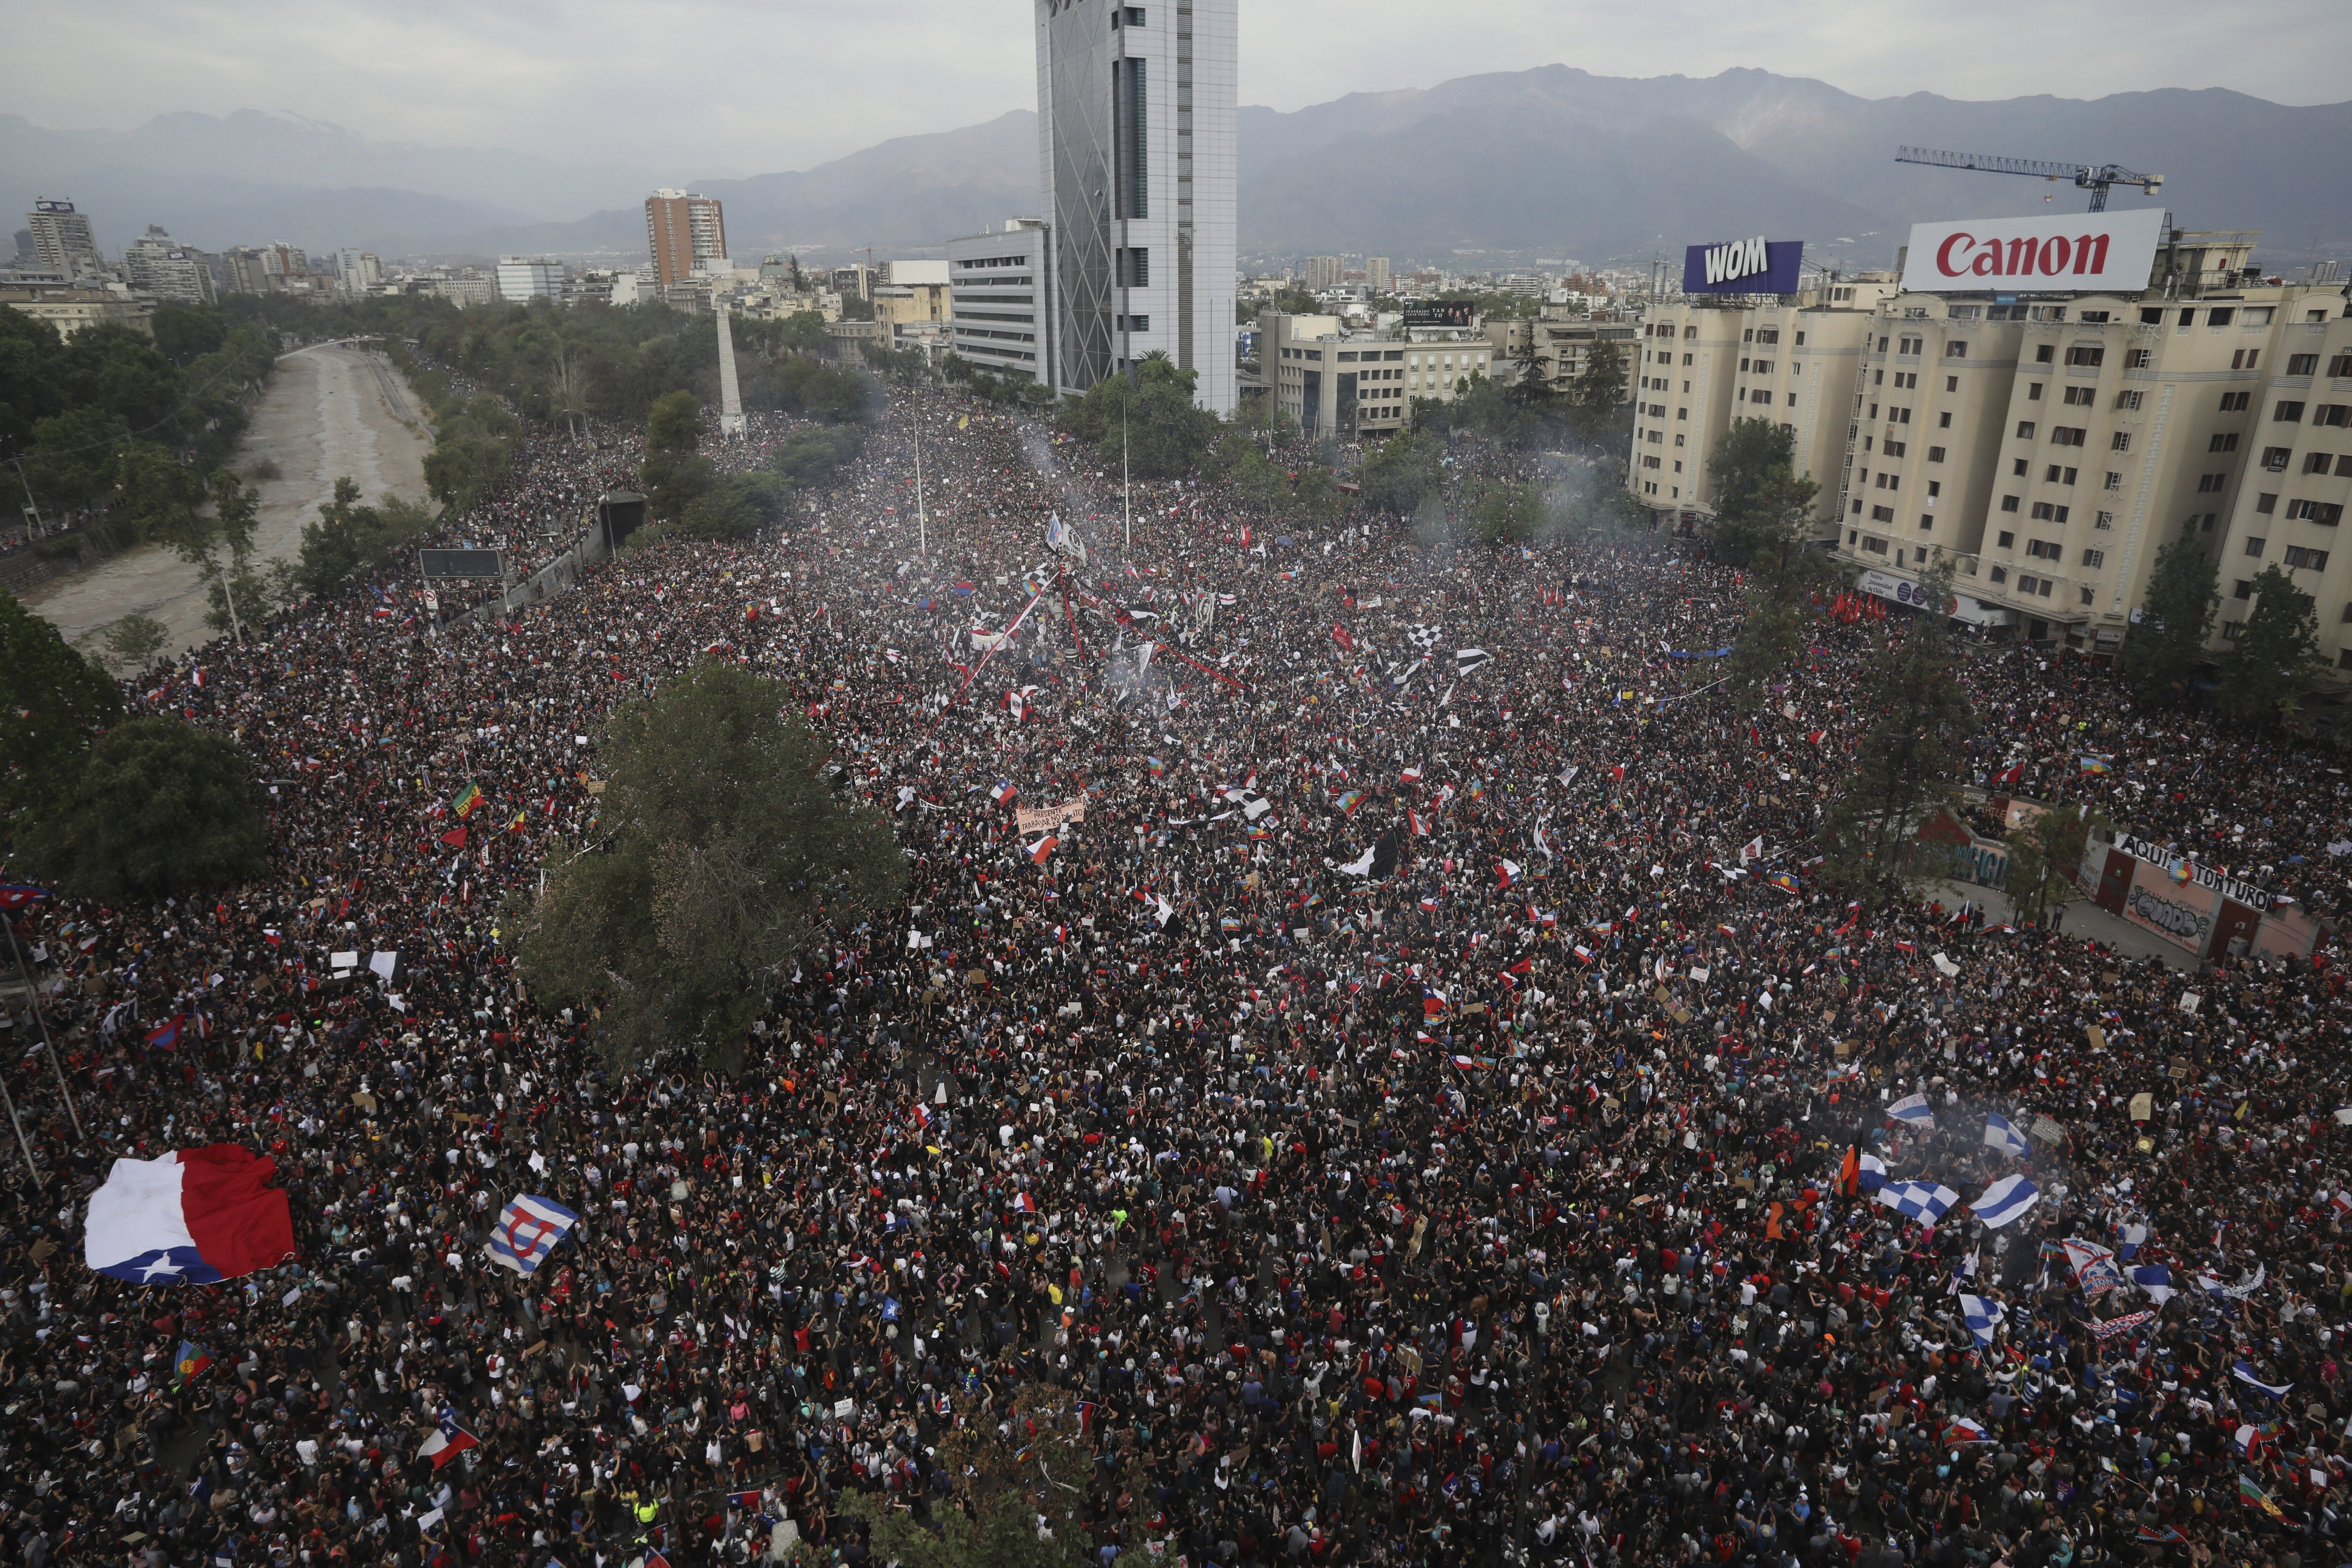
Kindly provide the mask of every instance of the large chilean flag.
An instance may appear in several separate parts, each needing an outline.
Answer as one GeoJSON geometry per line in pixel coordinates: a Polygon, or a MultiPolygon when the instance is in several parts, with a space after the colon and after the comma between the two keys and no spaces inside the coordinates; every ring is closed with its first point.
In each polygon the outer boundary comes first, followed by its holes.
{"type": "Polygon", "coordinates": [[[137,1283],[209,1283],[248,1274],[276,1265],[295,1251],[288,1194],[268,1185],[276,1172],[275,1162],[233,1143],[177,1151],[152,1161],[118,1159],[88,1205],[85,1258],[92,1270],[137,1283]]]}

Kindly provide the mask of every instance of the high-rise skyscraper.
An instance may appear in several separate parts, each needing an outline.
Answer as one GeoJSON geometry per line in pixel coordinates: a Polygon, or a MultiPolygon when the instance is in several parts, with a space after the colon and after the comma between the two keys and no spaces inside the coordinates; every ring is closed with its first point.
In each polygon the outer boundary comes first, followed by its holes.
{"type": "Polygon", "coordinates": [[[1115,5],[1101,0],[1035,0],[1042,190],[1055,250],[1054,385],[1077,392],[1158,351],[1196,375],[1196,402],[1221,414],[1234,407],[1236,54],[1237,0],[1173,0],[1145,5],[1115,5]]]}
{"type": "Polygon", "coordinates": [[[1384,295],[1390,292],[1391,286],[1391,258],[1383,257],[1367,257],[1365,268],[1367,290],[1373,295],[1384,295]]]}
{"type": "Polygon", "coordinates": [[[728,256],[721,202],[715,198],[675,189],[660,189],[646,201],[649,247],[657,280],[662,289],[693,275],[705,261],[728,256]]]}
{"type": "Polygon", "coordinates": [[[67,279],[96,276],[104,268],[89,216],[77,212],[71,201],[38,198],[27,218],[37,261],[42,268],[57,271],[67,279]]]}

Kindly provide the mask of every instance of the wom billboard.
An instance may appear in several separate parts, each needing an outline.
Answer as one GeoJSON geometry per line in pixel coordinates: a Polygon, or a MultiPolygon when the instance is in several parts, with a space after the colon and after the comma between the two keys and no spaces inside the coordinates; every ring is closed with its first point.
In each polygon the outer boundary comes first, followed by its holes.
{"type": "Polygon", "coordinates": [[[1769,241],[1760,237],[1715,245],[1697,245],[1687,247],[1684,288],[1685,293],[1780,294],[1797,291],[1803,241],[1769,241]]]}
{"type": "Polygon", "coordinates": [[[1936,292],[2120,290],[2137,293],[2147,286],[2163,226],[2163,213],[2152,210],[2066,216],[2053,214],[2016,219],[1916,224],[1913,226],[1901,286],[1905,290],[1936,292]]]}

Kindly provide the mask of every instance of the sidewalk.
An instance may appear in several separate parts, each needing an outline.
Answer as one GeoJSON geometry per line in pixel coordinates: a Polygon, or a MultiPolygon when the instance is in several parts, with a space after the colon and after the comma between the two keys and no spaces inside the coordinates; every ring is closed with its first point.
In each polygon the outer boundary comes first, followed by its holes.
{"type": "MultiPolygon", "coordinates": [[[[2057,921],[2058,929],[2068,935],[2097,941],[2129,957],[2157,958],[2175,969],[2192,973],[2200,961],[2186,950],[2102,909],[2086,898],[2069,903],[2057,921]]],[[[1940,880],[1927,884],[1927,896],[1941,901],[1948,910],[1970,900],[1986,910],[1988,923],[2014,921],[2014,911],[2008,895],[2001,890],[1965,882],[1940,880]]]]}

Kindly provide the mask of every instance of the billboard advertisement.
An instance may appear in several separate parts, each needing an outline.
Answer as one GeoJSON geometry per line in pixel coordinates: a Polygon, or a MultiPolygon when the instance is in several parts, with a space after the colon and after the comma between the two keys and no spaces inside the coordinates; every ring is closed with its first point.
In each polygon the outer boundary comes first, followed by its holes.
{"type": "Polygon", "coordinates": [[[2160,209],[2074,215],[2046,214],[2022,218],[1925,223],[1913,225],[1901,286],[1906,292],[2066,291],[2109,289],[2136,293],[2147,286],[2165,219],[2160,209]]]}
{"type": "Polygon", "coordinates": [[[1408,328],[1468,328],[1473,325],[1474,303],[1467,300],[1440,300],[1407,304],[1403,311],[1403,325],[1408,328]]]}
{"type": "Polygon", "coordinates": [[[1711,245],[1687,247],[1684,287],[1685,293],[1753,294],[1789,294],[1797,291],[1803,241],[1769,241],[1760,237],[1711,245]]]}

